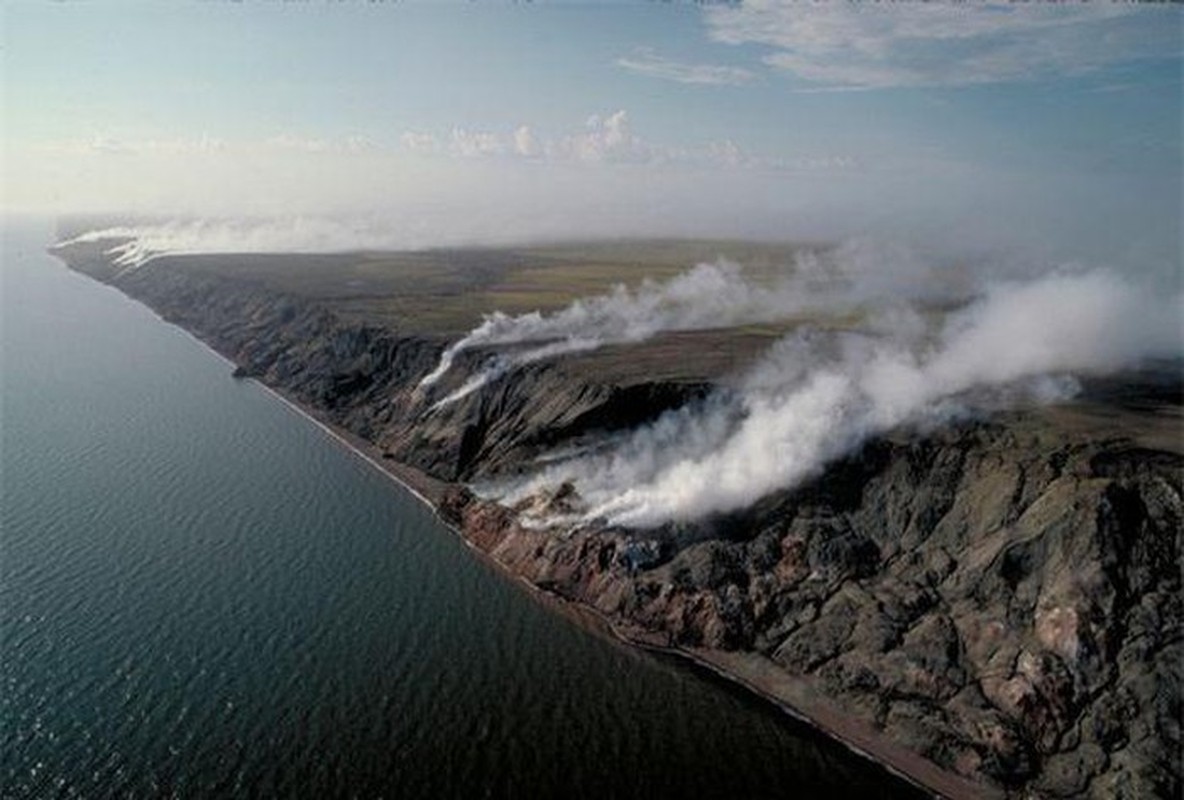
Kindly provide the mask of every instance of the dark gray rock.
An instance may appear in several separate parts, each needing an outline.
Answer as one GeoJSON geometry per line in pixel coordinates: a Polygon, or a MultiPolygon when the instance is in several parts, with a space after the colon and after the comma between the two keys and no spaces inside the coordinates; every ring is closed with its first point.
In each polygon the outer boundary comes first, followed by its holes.
{"type": "MultiPolygon", "coordinates": [[[[1134,427],[1180,412],[1178,368],[1174,383],[1106,382],[1095,396],[1101,407],[999,414],[928,431],[898,431],[870,443],[804,486],[774,493],[743,513],[634,536],[621,531],[511,537],[515,513],[485,506],[459,487],[446,496],[440,511],[483,549],[518,545],[502,557],[520,574],[676,644],[761,651],[791,674],[816,679],[831,700],[937,764],[995,787],[1049,797],[1174,797],[1180,795],[1184,608],[1181,591],[1184,461],[1179,448],[1141,445],[1135,435],[1102,436],[1096,431],[1130,418],[1134,427]]],[[[141,300],[237,363],[236,373],[274,386],[326,418],[380,446],[387,455],[449,482],[510,475],[533,469],[536,457],[555,448],[586,446],[703,399],[710,385],[584,374],[566,362],[532,364],[451,405],[432,411],[432,403],[459,386],[462,369],[425,395],[415,387],[437,364],[446,340],[344,320],[324,305],[245,282],[188,270],[143,269],[119,275],[94,253],[81,253],[73,265],[141,300]]],[[[538,502],[573,505],[579,498],[557,495],[538,502]]],[[[471,352],[471,367],[490,354],[471,352]]]]}

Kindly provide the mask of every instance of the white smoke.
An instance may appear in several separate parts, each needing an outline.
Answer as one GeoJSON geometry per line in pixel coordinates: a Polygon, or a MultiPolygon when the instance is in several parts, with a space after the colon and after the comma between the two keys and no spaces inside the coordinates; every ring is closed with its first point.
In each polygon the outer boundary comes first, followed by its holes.
{"type": "Polygon", "coordinates": [[[512,317],[498,311],[486,316],[484,322],[444,351],[436,368],[419,382],[419,391],[427,391],[451,369],[458,354],[475,349],[514,345],[515,351],[494,354],[478,372],[433,407],[443,407],[472,393],[512,370],[536,361],[611,344],[642,342],[664,331],[710,329],[782,321],[807,312],[851,308],[882,298],[934,296],[940,290],[921,261],[904,249],[886,250],[855,239],[829,252],[800,251],[781,275],[763,284],[747,280],[739,265],[723,260],[700,264],[664,283],[645,279],[635,291],[620,284],[604,295],[581,299],[552,314],[533,312],[512,317]]]}
{"type": "Polygon", "coordinates": [[[933,330],[919,317],[899,313],[885,320],[876,334],[796,334],[781,343],[754,369],[734,395],[715,397],[702,408],[672,411],[604,452],[551,465],[504,497],[508,503],[570,480],[588,507],[579,517],[547,522],[577,523],[599,521],[642,528],[745,507],[773,490],[798,484],[875,433],[906,423],[944,417],[955,409],[1006,390],[1041,402],[1063,396],[1074,384],[1055,380],[1059,375],[1105,373],[1150,357],[1180,357],[1184,296],[1163,297],[1103,270],[1075,274],[1057,273],[1023,283],[1004,283],[991,288],[977,302],[951,315],[933,330]]]}
{"type": "Polygon", "coordinates": [[[121,226],[90,231],[58,244],[64,246],[75,243],[118,241],[108,252],[114,265],[126,269],[135,269],[160,256],[169,255],[269,253],[331,253],[376,250],[411,250],[465,243],[461,238],[452,241],[442,237],[422,219],[346,219],[310,216],[297,216],[269,219],[201,219],[121,226]]]}
{"type": "Polygon", "coordinates": [[[578,300],[555,314],[528,313],[514,317],[497,311],[487,316],[482,324],[445,350],[436,369],[422,380],[418,388],[425,391],[446,374],[460,353],[477,348],[505,345],[533,344],[537,346],[495,356],[463,386],[436,405],[445,405],[471,393],[514,368],[550,357],[594,349],[605,344],[643,341],[661,331],[716,327],[778,318],[792,312],[797,303],[783,285],[775,289],[758,288],[742,279],[738,265],[724,262],[701,264],[663,284],[646,279],[635,292],[620,284],[604,295],[578,300]]]}
{"type": "MultiPolygon", "coordinates": [[[[583,338],[570,336],[565,339],[529,349],[512,355],[498,355],[493,357],[475,374],[469,377],[463,385],[432,405],[432,410],[438,410],[480,390],[490,383],[515,369],[533,363],[562,355],[593,350],[601,346],[605,340],[583,338]]],[[[421,391],[427,388],[447,370],[456,354],[446,352],[440,366],[430,375],[422,381],[418,388],[421,391]]]]}
{"type": "MultiPolygon", "coordinates": [[[[550,460],[542,471],[504,496],[506,503],[572,481],[587,507],[573,522],[604,521],[641,528],[741,508],[776,489],[797,484],[876,433],[902,424],[941,419],[958,408],[1020,396],[1036,401],[1054,400],[1072,390],[1064,375],[1105,373],[1150,357],[1181,357],[1183,306],[1177,279],[1169,292],[1155,291],[1105,270],[1061,272],[1029,280],[1005,280],[981,289],[970,272],[936,273],[906,249],[889,250],[858,240],[829,251],[802,251],[782,275],[762,284],[750,282],[738,266],[724,262],[700,265],[664,283],[644,281],[634,290],[619,286],[604,295],[577,301],[554,314],[493,315],[445,351],[436,369],[419,384],[426,391],[452,368],[459,354],[489,347],[498,351],[432,408],[452,403],[527,363],[610,344],[640,342],[664,331],[704,329],[805,318],[811,313],[860,309],[876,315],[863,321],[861,334],[796,333],[775,346],[739,385],[696,407],[674,411],[606,448],[550,460]],[[907,310],[901,302],[962,297],[977,293],[978,301],[941,319],[907,310]]],[[[113,251],[117,265],[132,270],[163,254],[342,251],[404,249],[443,243],[409,226],[309,218],[265,222],[199,221],[111,228],[82,234],[72,242],[120,241],[113,251]]],[[[976,279],[987,280],[999,270],[982,270],[976,279]]]]}

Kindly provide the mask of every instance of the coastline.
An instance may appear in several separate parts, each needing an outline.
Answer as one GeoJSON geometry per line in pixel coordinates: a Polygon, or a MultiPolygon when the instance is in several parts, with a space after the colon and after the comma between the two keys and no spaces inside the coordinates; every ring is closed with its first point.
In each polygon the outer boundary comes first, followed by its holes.
{"type": "Polygon", "coordinates": [[[838,743],[857,756],[871,762],[897,778],[934,797],[993,800],[1007,795],[945,770],[893,742],[869,726],[819,702],[808,681],[792,677],[758,654],[685,648],[665,643],[649,631],[620,624],[594,607],[556,593],[534,583],[480,547],[462,529],[441,515],[439,505],[447,489],[455,485],[430,477],[412,466],[384,457],[377,447],[331,422],[255,377],[231,377],[238,364],[188,329],[164,317],[152,307],[109,282],[99,281],[148,311],[161,322],[185,334],[232,369],[226,376],[232,380],[248,380],[300,417],[313,424],[333,442],[379,472],[427,507],[444,527],[451,531],[476,556],[501,576],[526,589],[529,597],[588,631],[625,646],[676,659],[746,691],[821,736],[838,743]]]}
{"type": "MultiPolygon", "coordinates": [[[[467,478],[518,467],[547,436],[576,436],[606,423],[618,426],[698,395],[662,370],[661,358],[694,351],[695,342],[545,369],[534,369],[448,415],[423,415],[410,395],[416,379],[437,364],[443,338],[337,313],[336,304],[224,271],[226,260],[113,276],[103,255],[94,248],[59,254],[72,270],[112,287],[218,355],[236,380],[247,376],[416,497],[483,559],[532,590],[529,595],[601,637],[673,657],[757,696],[809,725],[818,742],[828,738],[928,793],[952,797],[1075,796],[1137,788],[1137,797],[1177,793],[1179,730],[1163,698],[1178,698],[1179,629],[1179,527],[1184,453],[1172,427],[1184,395],[1177,376],[1156,365],[1094,380],[1075,404],[1004,413],[913,436],[884,436],[804,488],[752,508],[740,538],[712,528],[669,543],[674,552],[633,569],[635,532],[600,526],[579,537],[539,536],[513,510],[472,494],[467,478]],[[1111,642],[1119,657],[1105,656],[1091,642],[1111,642]]],[[[535,502],[563,502],[542,494],[535,502]]]]}
{"type": "MultiPolygon", "coordinates": [[[[425,505],[443,526],[452,531],[471,552],[502,576],[528,589],[528,594],[547,608],[585,629],[626,646],[677,659],[737,686],[770,704],[783,713],[915,787],[936,797],[979,798],[999,798],[1005,795],[948,772],[904,748],[887,741],[882,734],[810,698],[813,693],[808,681],[793,678],[759,655],[697,648],[691,649],[661,643],[655,635],[641,629],[629,630],[594,607],[555,593],[528,580],[473,542],[462,529],[441,516],[438,501],[449,484],[430,477],[411,466],[383,457],[373,445],[323,419],[274,388],[252,378],[253,383],[325,433],[332,441],[375,469],[425,505]]],[[[195,337],[197,341],[234,367],[232,362],[195,337]]]]}

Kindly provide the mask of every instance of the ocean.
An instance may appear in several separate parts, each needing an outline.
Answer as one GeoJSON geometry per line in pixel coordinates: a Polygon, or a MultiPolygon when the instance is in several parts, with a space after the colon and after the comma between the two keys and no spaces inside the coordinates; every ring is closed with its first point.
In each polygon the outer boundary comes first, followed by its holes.
{"type": "Polygon", "coordinates": [[[231,366],[186,334],[114,290],[69,271],[45,252],[54,228],[47,220],[7,219],[4,228],[0,321],[0,795],[13,798],[96,797],[893,797],[916,796],[910,788],[738,688],[681,663],[611,642],[554,613],[476,557],[416,499],[254,383],[231,379],[231,366]]]}

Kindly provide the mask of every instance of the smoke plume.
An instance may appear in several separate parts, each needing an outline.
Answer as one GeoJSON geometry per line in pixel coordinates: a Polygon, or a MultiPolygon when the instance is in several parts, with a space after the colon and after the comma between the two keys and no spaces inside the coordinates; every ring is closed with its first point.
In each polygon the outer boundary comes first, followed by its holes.
{"type": "MultiPolygon", "coordinates": [[[[499,494],[508,502],[571,482],[586,506],[568,525],[597,520],[640,528],[741,508],[774,490],[800,483],[877,433],[899,425],[942,420],[965,409],[1018,400],[1047,401],[1073,393],[1073,375],[1106,373],[1154,357],[1181,357],[1184,307],[1177,280],[1144,283],[1103,269],[1063,271],[1020,279],[1034,273],[1022,263],[953,272],[935,270],[909,250],[858,240],[830,250],[802,250],[784,270],[755,283],[736,265],[724,261],[699,265],[665,282],[643,281],[634,290],[621,286],[549,314],[493,315],[448,349],[418,388],[427,395],[466,351],[490,351],[483,363],[443,398],[434,398],[433,411],[456,401],[530,363],[611,344],[641,342],[663,332],[795,320],[797,331],[775,345],[746,376],[697,405],[667,413],[652,424],[586,453],[555,454],[541,462],[539,474],[499,494]],[[812,330],[806,325],[814,314],[859,310],[859,332],[812,330]]],[[[110,228],[83,234],[72,241],[119,241],[112,252],[119,266],[132,270],[165,253],[332,252],[442,245],[436,237],[418,242],[415,228],[309,217],[269,221],[198,221],[110,228]]]]}
{"type": "Polygon", "coordinates": [[[120,242],[108,251],[114,265],[126,269],[135,269],[160,256],[169,255],[267,253],[326,253],[374,250],[409,250],[466,243],[464,239],[449,240],[420,220],[393,220],[343,219],[313,216],[299,216],[267,219],[200,219],[110,227],[86,232],[60,244],[111,241],[120,242]]]}
{"type": "Polygon", "coordinates": [[[604,295],[577,300],[560,311],[545,315],[538,311],[512,317],[495,311],[479,326],[445,350],[435,370],[421,380],[419,391],[430,390],[452,367],[458,354],[475,349],[515,345],[514,353],[497,353],[460,387],[434,404],[437,409],[459,400],[518,367],[544,359],[612,344],[642,342],[662,332],[719,328],[779,321],[808,313],[848,309],[890,298],[931,299],[950,289],[930,280],[929,270],[907,250],[889,250],[853,240],[831,251],[802,250],[780,275],[763,284],[748,280],[738,265],[723,260],[701,264],[663,283],[645,279],[635,291],[620,284],[604,295]]]}
{"type": "Polygon", "coordinates": [[[780,342],[742,382],[738,391],[719,393],[700,407],[672,411],[601,452],[553,464],[506,495],[508,503],[570,480],[587,506],[580,517],[546,522],[578,523],[596,521],[641,528],[742,508],[774,490],[800,483],[874,434],[902,424],[942,419],[961,409],[1018,395],[1037,402],[1063,397],[1075,390],[1070,375],[1105,373],[1150,357],[1179,357],[1184,296],[1163,297],[1103,270],[1081,273],[1056,273],[1032,280],[994,285],[976,301],[935,324],[909,312],[895,311],[879,318],[869,334],[800,332],[780,342]]]}

